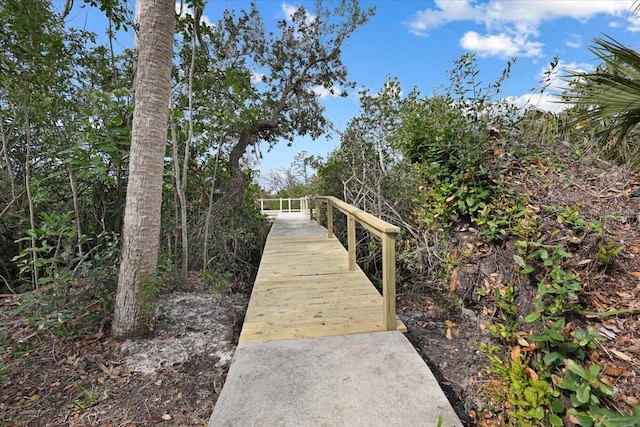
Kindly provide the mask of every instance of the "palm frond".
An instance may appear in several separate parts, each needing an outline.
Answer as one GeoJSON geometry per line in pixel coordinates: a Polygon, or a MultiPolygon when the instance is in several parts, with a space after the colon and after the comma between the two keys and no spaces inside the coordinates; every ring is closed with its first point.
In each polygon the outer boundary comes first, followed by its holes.
{"type": "Polygon", "coordinates": [[[604,39],[596,38],[594,46],[589,49],[604,64],[592,72],[568,71],[570,79],[568,80],[570,89],[565,96],[568,103],[584,107],[583,116],[576,119],[604,122],[605,129],[600,136],[602,147],[610,157],[635,164],[640,164],[640,158],[637,154],[640,150],[637,142],[631,142],[624,140],[640,121],[640,53],[623,45],[611,38],[604,39]]]}

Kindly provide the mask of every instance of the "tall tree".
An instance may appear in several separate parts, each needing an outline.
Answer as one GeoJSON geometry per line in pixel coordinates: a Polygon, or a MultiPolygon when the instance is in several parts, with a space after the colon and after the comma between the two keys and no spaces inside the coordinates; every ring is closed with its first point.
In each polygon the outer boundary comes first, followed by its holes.
{"type": "Polygon", "coordinates": [[[343,88],[354,86],[347,78],[347,70],[341,59],[341,51],[346,40],[360,26],[367,22],[374,10],[362,10],[357,0],[340,0],[333,9],[326,8],[320,0],[312,14],[302,6],[286,19],[278,22],[279,35],[267,32],[255,7],[236,18],[228,11],[214,30],[210,48],[217,67],[211,72],[218,76],[219,86],[210,94],[218,100],[222,95],[232,110],[229,133],[237,136],[229,151],[228,170],[230,178],[225,194],[211,207],[211,217],[214,221],[223,218],[242,200],[248,178],[242,169],[241,160],[248,148],[262,141],[273,144],[282,139],[292,141],[296,135],[309,135],[316,139],[323,133],[327,123],[318,100],[320,93],[340,94],[343,88]]]}
{"type": "Polygon", "coordinates": [[[159,245],[160,220],[165,149],[167,144],[167,126],[171,87],[171,79],[175,17],[175,2],[168,0],[138,0],[139,13],[138,32],[138,61],[134,84],[135,96],[129,166],[129,174],[124,221],[122,254],[112,331],[113,335],[117,337],[140,335],[149,331],[154,313],[155,297],[155,275],[159,245]]]}

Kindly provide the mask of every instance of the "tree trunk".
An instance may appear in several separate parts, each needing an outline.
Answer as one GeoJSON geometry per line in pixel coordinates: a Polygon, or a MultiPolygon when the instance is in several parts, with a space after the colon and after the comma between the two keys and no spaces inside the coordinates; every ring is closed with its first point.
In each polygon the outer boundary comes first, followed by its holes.
{"type": "Polygon", "coordinates": [[[218,145],[218,149],[215,160],[214,172],[212,178],[211,190],[209,194],[208,207],[205,222],[203,249],[203,259],[202,268],[203,270],[207,268],[209,259],[208,258],[208,245],[209,233],[211,221],[214,193],[215,193],[217,174],[218,168],[220,155],[222,148],[222,144],[218,145]]]}
{"type": "Polygon", "coordinates": [[[238,140],[230,152],[229,163],[229,170],[231,178],[228,184],[228,187],[223,196],[211,206],[210,211],[211,213],[210,220],[214,222],[220,221],[240,203],[244,195],[246,186],[247,176],[242,170],[239,163],[246,149],[252,142],[253,133],[249,131],[241,132],[238,140]]]}
{"type": "Polygon", "coordinates": [[[25,187],[28,201],[30,226],[33,233],[31,239],[33,274],[33,283],[36,290],[39,289],[40,279],[39,274],[38,261],[37,242],[35,236],[35,215],[30,176],[31,146],[31,130],[29,108],[29,96],[27,94],[24,109],[25,107],[25,119],[24,126],[26,149],[26,155],[24,173],[25,187]]]}
{"type": "Polygon", "coordinates": [[[163,174],[169,104],[170,98],[175,16],[175,2],[168,0],[139,0],[139,35],[138,64],[134,83],[135,95],[129,166],[129,174],[123,231],[122,253],[112,330],[113,335],[118,338],[145,334],[151,329],[155,308],[156,287],[155,278],[159,245],[163,174]]]}
{"type": "MultiPolygon", "coordinates": [[[[186,174],[182,175],[180,171],[179,148],[179,140],[175,124],[173,117],[170,121],[171,125],[172,145],[174,172],[175,188],[180,207],[180,218],[181,226],[180,226],[182,241],[181,268],[182,277],[186,278],[188,267],[188,231],[186,189],[186,182],[185,184],[186,174]]],[[[186,158],[182,169],[186,171],[188,165],[188,158],[186,158]]],[[[189,142],[187,141],[185,149],[188,153],[188,146],[189,142]]],[[[177,216],[177,208],[176,213],[177,216]]]]}

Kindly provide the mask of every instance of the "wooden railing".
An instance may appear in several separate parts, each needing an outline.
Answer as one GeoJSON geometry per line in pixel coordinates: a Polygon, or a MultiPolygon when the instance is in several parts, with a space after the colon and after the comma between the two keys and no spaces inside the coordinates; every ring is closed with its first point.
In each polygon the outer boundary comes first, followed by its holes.
{"type": "Polygon", "coordinates": [[[310,197],[300,197],[298,198],[272,198],[258,199],[257,201],[260,205],[260,209],[263,214],[287,212],[307,212],[310,207],[310,197]],[[272,204],[276,204],[277,208],[273,209],[271,207],[272,204]]]}
{"type": "MultiPolygon", "coordinates": [[[[320,224],[319,208],[321,204],[326,204],[326,211],[328,238],[333,237],[333,218],[334,208],[346,215],[347,219],[347,238],[348,266],[350,270],[356,269],[356,222],[381,239],[382,243],[382,260],[383,322],[387,330],[397,330],[396,315],[396,286],[395,243],[396,237],[400,230],[397,226],[393,225],[336,198],[331,196],[315,196],[316,221],[320,224]]],[[[313,220],[313,209],[309,209],[310,215],[313,220]]]]}

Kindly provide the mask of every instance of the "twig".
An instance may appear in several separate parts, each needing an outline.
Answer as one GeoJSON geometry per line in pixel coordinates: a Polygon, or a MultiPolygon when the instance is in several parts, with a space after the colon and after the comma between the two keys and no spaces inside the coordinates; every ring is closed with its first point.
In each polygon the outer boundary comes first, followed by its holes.
{"type": "Polygon", "coordinates": [[[608,317],[617,315],[622,314],[635,314],[640,313],[640,308],[626,308],[628,309],[612,310],[604,312],[580,311],[577,313],[584,315],[589,318],[593,318],[608,317]]]}
{"type": "Polygon", "coordinates": [[[5,285],[14,296],[16,293],[14,289],[12,288],[11,287],[7,280],[4,276],[0,275],[0,278],[4,281],[5,285]]]}

